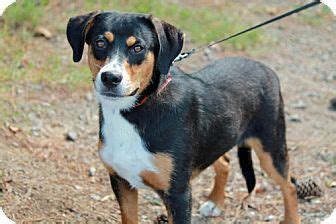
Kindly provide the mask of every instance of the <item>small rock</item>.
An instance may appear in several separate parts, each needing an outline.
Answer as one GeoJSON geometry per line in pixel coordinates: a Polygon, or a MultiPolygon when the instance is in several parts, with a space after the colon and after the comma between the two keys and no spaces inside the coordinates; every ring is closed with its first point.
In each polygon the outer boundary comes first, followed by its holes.
{"type": "Polygon", "coordinates": [[[19,147],[19,144],[17,142],[13,142],[12,145],[17,148],[19,147]]]}
{"type": "Polygon", "coordinates": [[[79,116],[78,114],[78,119],[82,121],[85,120],[85,115],[84,114],[80,114],[79,116]]]}
{"type": "Polygon", "coordinates": [[[321,202],[321,200],[317,198],[312,198],[310,201],[310,203],[315,204],[320,204],[321,202]]]}
{"type": "Polygon", "coordinates": [[[271,215],[267,216],[264,220],[264,221],[269,222],[273,220],[274,220],[275,216],[271,215]]]}
{"type": "Polygon", "coordinates": [[[253,211],[250,211],[249,214],[251,217],[255,217],[256,215],[257,214],[253,211]]]}
{"type": "Polygon", "coordinates": [[[92,177],[93,176],[95,175],[96,169],[95,167],[90,167],[88,171],[88,176],[92,177]]]}
{"type": "Polygon", "coordinates": [[[328,61],[330,59],[330,55],[328,54],[324,54],[321,56],[321,60],[324,61],[328,61]]]}
{"type": "Polygon", "coordinates": [[[17,89],[16,92],[19,96],[20,95],[23,93],[23,90],[21,89],[17,89]]]}
{"type": "Polygon", "coordinates": [[[149,220],[148,216],[144,215],[141,215],[141,219],[144,221],[148,221],[149,220]]]}
{"type": "Polygon", "coordinates": [[[82,158],[84,159],[82,161],[87,164],[91,163],[89,162],[91,161],[86,158],[82,158]]]}
{"type": "Polygon", "coordinates": [[[90,194],[90,198],[96,201],[100,201],[101,200],[101,196],[100,196],[96,194],[92,194],[91,196],[90,194]]]}
{"type": "Polygon", "coordinates": [[[93,96],[92,93],[87,93],[85,96],[86,100],[88,101],[92,101],[93,100],[93,96]]]}
{"type": "Polygon", "coordinates": [[[159,206],[161,205],[161,201],[154,198],[154,200],[153,198],[150,202],[152,205],[159,206]]]}
{"type": "Polygon", "coordinates": [[[330,100],[330,104],[329,109],[333,111],[336,111],[336,97],[335,97],[330,100]]]}
{"type": "Polygon", "coordinates": [[[77,133],[73,131],[71,131],[67,133],[66,136],[66,140],[70,141],[74,141],[72,142],[76,141],[77,137],[77,133]]]}
{"type": "Polygon", "coordinates": [[[330,188],[336,188],[336,181],[327,181],[326,184],[327,187],[330,188]]]}
{"type": "Polygon", "coordinates": [[[327,76],[326,81],[335,81],[336,79],[336,73],[332,74],[331,74],[327,76]]]}
{"type": "Polygon", "coordinates": [[[301,122],[301,119],[298,114],[294,114],[289,116],[288,115],[288,120],[292,122],[301,122]]]}
{"type": "Polygon", "coordinates": [[[111,197],[111,195],[107,195],[103,197],[100,201],[104,202],[105,201],[109,200],[111,197]]]}
{"type": "Polygon", "coordinates": [[[94,120],[92,121],[98,121],[99,120],[99,116],[97,115],[93,115],[92,119],[94,120]]]}
{"type": "Polygon", "coordinates": [[[78,185],[74,185],[74,188],[77,190],[81,190],[82,188],[82,187],[78,185]]]}
{"type": "Polygon", "coordinates": [[[316,98],[320,97],[320,94],[316,92],[307,92],[303,95],[310,97],[316,97],[316,98]]]}
{"type": "Polygon", "coordinates": [[[293,104],[292,107],[296,109],[305,109],[307,106],[307,104],[301,100],[299,100],[299,101],[293,104]]]}
{"type": "Polygon", "coordinates": [[[32,130],[32,135],[36,137],[39,137],[40,136],[40,132],[35,130],[32,130]]]}
{"type": "Polygon", "coordinates": [[[204,51],[204,55],[206,59],[210,61],[211,60],[212,60],[214,56],[212,50],[208,48],[207,47],[204,51]]]}
{"type": "Polygon", "coordinates": [[[46,102],[41,102],[41,106],[46,107],[50,107],[52,105],[50,103],[46,102]]]}
{"type": "Polygon", "coordinates": [[[43,88],[44,88],[42,84],[34,84],[30,85],[32,89],[37,90],[43,90],[43,88]]]}

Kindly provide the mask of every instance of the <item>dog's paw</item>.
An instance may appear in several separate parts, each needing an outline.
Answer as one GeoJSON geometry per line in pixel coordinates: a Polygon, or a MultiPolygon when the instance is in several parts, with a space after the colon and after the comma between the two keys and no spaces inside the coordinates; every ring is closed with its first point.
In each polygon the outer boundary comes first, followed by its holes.
{"type": "Polygon", "coordinates": [[[221,210],[217,207],[215,203],[210,200],[205,202],[204,202],[199,209],[200,214],[205,217],[216,217],[220,216],[221,212],[221,210]]]}

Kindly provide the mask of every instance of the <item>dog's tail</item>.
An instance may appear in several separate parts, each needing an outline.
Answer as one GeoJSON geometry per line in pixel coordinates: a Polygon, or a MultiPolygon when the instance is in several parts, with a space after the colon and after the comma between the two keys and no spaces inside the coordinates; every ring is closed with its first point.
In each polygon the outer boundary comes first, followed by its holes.
{"type": "Polygon", "coordinates": [[[251,148],[243,147],[238,147],[238,154],[239,164],[244,178],[247,186],[248,191],[249,195],[254,189],[256,184],[256,180],[253,165],[251,148]]]}
{"type": "MultiPolygon", "coordinates": [[[[241,170],[246,183],[247,188],[249,195],[254,189],[256,184],[256,180],[253,165],[251,148],[243,147],[238,147],[238,157],[241,170]]],[[[318,184],[316,180],[310,178],[303,180],[299,181],[293,176],[291,176],[291,182],[295,185],[297,192],[297,194],[298,198],[303,199],[311,197],[319,197],[323,195],[323,189],[321,188],[319,182],[318,184]]]]}

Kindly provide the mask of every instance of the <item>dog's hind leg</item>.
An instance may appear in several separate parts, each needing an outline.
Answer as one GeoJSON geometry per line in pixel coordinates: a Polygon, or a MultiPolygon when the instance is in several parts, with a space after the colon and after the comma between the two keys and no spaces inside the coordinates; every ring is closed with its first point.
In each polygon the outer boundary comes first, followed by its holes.
{"type": "Polygon", "coordinates": [[[248,138],[245,142],[248,146],[254,149],[260,161],[260,165],[270,178],[274,180],[280,187],[283,195],[285,211],[285,219],[283,223],[290,224],[296,224],[300,223],[300,219],[298,215],[298,204],[297,199],[296,190],[295,186],[291,183],[290,179],[289,168],[289,164],[286,146],[285,142],[280,139],[271,139],[248,138]]]}
{"type": "Polygon", "coordinates": [[[227,183],[229,171],[229,159],[228,155],[225,154],[219,158],[213,165],[215,172],[216,173],[214,186],[211,193],[209,194],[208,199],[205,203],[202,204],[199,210],[202,216],[211,217],[219,216],[221,212],[221,207],[223,206],[224,200],[226,196],[225,191],[225,187],[227,183]]]}

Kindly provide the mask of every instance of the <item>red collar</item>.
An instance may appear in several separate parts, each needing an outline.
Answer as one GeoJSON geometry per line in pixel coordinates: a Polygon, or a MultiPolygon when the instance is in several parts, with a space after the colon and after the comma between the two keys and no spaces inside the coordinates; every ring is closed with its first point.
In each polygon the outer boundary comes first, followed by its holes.
{"type": "MultiPolygon", "coordinates": [[[[164,83],[157,89],[156,93],[157,95],[161,93],[167,86],[172,80],[172,76],[170,72],[167,75],[167,77],[164,83]]],[[[149,96],[148,95],[146,96],[137,104],[132,107],[134,108],[138,107],[142,105],[147,101],[149,96]]]]}

